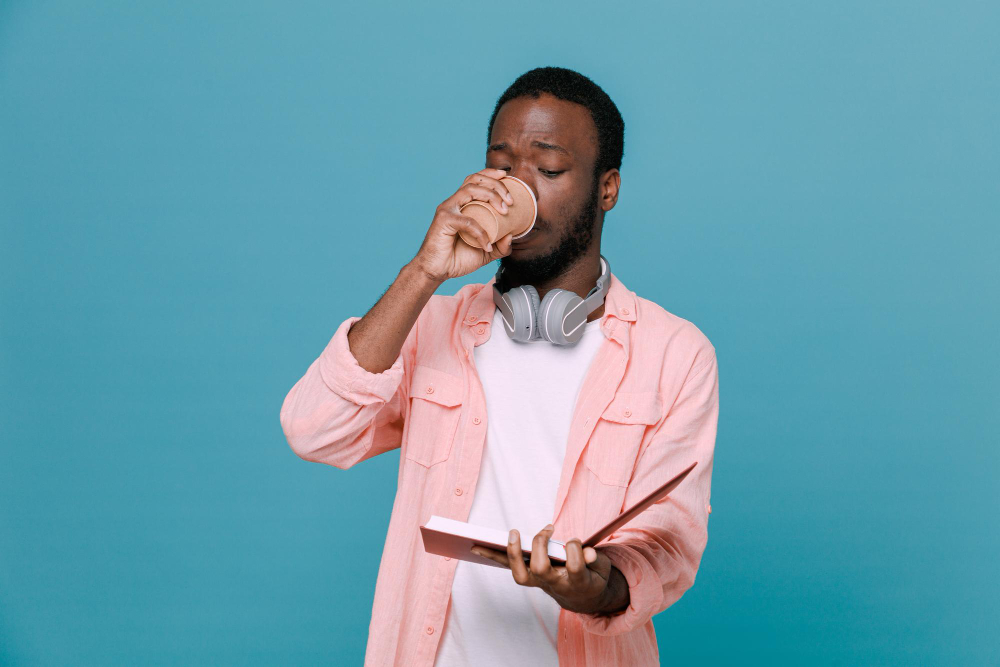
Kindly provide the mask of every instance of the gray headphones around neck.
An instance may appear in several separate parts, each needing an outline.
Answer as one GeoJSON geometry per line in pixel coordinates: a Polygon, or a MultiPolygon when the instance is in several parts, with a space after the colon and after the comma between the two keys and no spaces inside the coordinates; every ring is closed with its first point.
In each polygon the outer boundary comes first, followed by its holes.
{"type": "Polygon", "coordinates": [[[536,289],[530,285],[523,285],[501,293],[502,266],[498,269],[493,287],[493,300],[501,314],[507,335],[517,342],[527,342],[545,340],[557,345],[573,345],[582,338],[587,316],[603,304],[610,285],[610,266],[605,257],[601,255],[602,272],[593,289],[583,299],[577,294],[569,290],[553,288],[540,300],[536,289]]]}

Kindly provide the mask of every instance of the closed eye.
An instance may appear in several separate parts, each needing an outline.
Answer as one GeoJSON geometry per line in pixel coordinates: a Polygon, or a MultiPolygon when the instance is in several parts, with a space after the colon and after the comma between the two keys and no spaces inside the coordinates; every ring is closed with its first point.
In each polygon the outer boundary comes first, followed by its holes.
{"type": "MultiPolygon", "coordinates": [[[[552,171],[543,169],[539,169],[539,171],[549,178],[553,178],[564,172],[566,170],[556,171],[552,171]]],[[[500,167],[501,170],[510,171],[511,167],[500,167]]]]}

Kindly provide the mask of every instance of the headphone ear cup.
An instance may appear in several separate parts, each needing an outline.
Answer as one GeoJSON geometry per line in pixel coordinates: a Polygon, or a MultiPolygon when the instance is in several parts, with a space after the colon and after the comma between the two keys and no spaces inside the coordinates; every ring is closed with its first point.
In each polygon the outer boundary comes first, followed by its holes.
{"type": "Polygon", "coordinates": [[[559,345],[570,345],[575,343],[582,337],[584,329],[582,325],[586,318],[587,313],[583,309],[583,299],[573,291],[556,288],[548,291],[539,308],[539,318],[542,337],[549,342],[559,345]]]}
{"type": "Polygon", "coordinates": [[[507,332],[510,338],[519,342],[528,342],[538,337],[538,323],[539,297],[534,287],[530,285],[525,285],[511,289],[504,294],[503,298],[507,303],[512,313],[514,322],[513,332],[507,332]]]}

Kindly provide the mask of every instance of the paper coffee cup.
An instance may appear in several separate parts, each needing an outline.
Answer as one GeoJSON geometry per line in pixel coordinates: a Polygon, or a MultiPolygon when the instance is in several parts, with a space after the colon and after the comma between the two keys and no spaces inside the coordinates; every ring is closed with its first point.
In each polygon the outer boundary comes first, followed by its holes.
{"type": "MultiPolygon", "coordinates": [[[[479,226],[481,226],[493,243],[499,234],[500,224],[498,219],[499,215],[494,208],[485,202],[477,201],[472,201],[461,207],[461,212],[465,215],[474,219],[479,226]]],[[[459,234],[465,242],[476,247],[480,247],[473,237],[467,237],[465,230],[460,230],[459,234]]]]}
{"type": "MultiPolygon", "coordinates": [[[[500,179],[509,190],[514,204],[508,204],[507,214],[499,212],[491,203],[479,201],[471,201],[461,207],[462,214],[473,218],[486,232],[491,243],[495,243],[509,233],[515,239],[525,235],[531,230],[537,217],[537,199],[531,188],[524,181],[512,176],[506,176],[500,179]]],[[[473,238],[467,236],[463,230],[458,233],[464,242],[473,247],[479,248],[483,247],[473,238]]]]}

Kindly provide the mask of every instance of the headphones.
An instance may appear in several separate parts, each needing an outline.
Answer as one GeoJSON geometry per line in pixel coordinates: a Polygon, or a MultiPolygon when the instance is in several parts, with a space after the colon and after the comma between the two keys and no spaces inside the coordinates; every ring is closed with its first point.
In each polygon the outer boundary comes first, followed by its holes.
{"type": "Polygon", "coordinates": [[[594,287],[584,299],[570,290],[555,288],[547,292],[545,298],[540,300],[536,289],[530,285],[523,285],[502,293],[498,287],[501,282],[503,266],[498,269],[493,287],[493,300],[501,314],[507,336],[518,342],[545,340],[557,345],[573,345],[582,338],[587,316],[603,304],[610,285],[610,266],[605,257],[601,255],[602,272],[594,287]]]}

